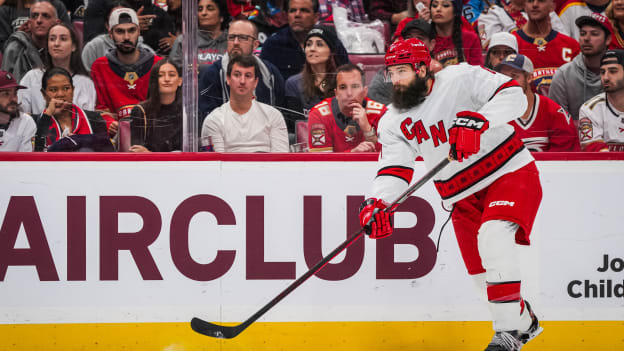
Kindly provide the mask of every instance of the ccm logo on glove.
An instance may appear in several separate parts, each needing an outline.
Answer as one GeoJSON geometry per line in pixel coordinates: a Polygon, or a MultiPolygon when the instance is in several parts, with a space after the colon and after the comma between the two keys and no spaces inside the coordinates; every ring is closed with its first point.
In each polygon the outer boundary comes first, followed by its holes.
{"type": "Polygon", "coordinates": [[[477,112],[467,111],[462,111],[457,114],[452,127],[449,130],[449,141],[450,147],[449,156],[459,162],[463,162],[463,159],[477,153],[480,149],[480,140],[481,134],[489,128],[489,123],[486,118],[477,112]]]}

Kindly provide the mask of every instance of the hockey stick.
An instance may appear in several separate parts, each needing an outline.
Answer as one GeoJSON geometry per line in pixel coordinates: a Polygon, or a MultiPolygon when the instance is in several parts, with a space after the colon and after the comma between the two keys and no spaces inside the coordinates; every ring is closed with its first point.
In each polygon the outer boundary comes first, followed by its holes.
{"type": "MultiPolygon", "coordinates": [[[[236,337],[250,325],[258,319],[279,302],[313,275],[322,269],[326,264],[361,237],[365,230],[361,228],[358,232],[351,235],[339,246],[286,288],[258,311],[242,323],[234,326],[227,326],[214,324],[195,317],[191,321],[191,328],[196,332],[208,336],[225,339],[230,339],[236,337]]],[[[386,209],[395,212],[398,206],[402,203],[414,192],[434,176],[451,161],[446,157],[420,179],[412,185],[391,204],[386,209]]]]}

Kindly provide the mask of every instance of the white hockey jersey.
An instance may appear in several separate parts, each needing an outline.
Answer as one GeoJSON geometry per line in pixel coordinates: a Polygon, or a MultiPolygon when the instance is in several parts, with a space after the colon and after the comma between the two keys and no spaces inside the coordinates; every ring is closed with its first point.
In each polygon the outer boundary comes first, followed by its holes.
{"type": "Polygon", "coordinates": [[[611,151],[624,151],[624,113],[615,109],[608,101],[606,97],[606,93],[600,93],[583,104],[579,112],[579,134],[582,151],[602,151],[608,149],[611,151]]]}
{"type": "Polygon", "coordinates": [[[436,187],[446,205],[450,205],[486,187],[504,174],[512,172],[531,162],[533,158],[520,139],[515,136],[514,129],[508,122],[522,115],[527,107],[527,100],[520,86],[508,77],[483,68],[462,63],[448,67],[436,73],[431,92],[421,104],[408,110],[399,110],[391,105],[379,124],[378,139],[382,147],[378,163],[379,169],[373,184],[373,197],[382,199],[389,203],[393,201],[406,189],[412,178],[415,159],[421,155],[429,170],[449,154],[448,131],[452,126],[457,113],[461,111],[476,111],[489,120],[490,126],[481,136],[481,151],[461,162],[453,161],[434,177],[436,187]]]}

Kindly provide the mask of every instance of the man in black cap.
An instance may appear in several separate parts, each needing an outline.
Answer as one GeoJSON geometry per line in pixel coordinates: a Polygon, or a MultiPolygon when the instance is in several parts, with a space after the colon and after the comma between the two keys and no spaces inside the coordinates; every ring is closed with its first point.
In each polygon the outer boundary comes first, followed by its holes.
{"type": "Polygon", "coordinates": [[[600,79],[600,60],[606,51],[612,39],[612,33],[613,29],[608,19],[604,16],[597,13],[579,17],[576,21],[580,35],[579,40],[581,52],[570,62],[563,65],[555,72],[547,95],[569,112],[575,122],[579,120],[579,109],[584,102],[602,91],[602,85],[600,79]]]}
{"type": "Polygon", "coordinates": [[[36,125],[33,119],[28,115],[19,111],[19,106],[17,98],[17,89],[26,89],[26,87],[18,85],[14,77],[8,71],[0,71],[0,151],[19,152],[29,152],[33,150],[32,144],[32,140],[35,136],[36,130],[36,125]]]}
{"type": "Polygon", "coordinates": [[[579,113],[579,134],[582,151],[624,151],[624,111],[624,76],[624,49],[608,50],[602,58],[600,68],[600,76],[604,91],[591,99],[581,106],[579,113]]]}
{"type": "MultiPolygon", "coordinates": [[[[430,52],[432,51],[435,46],[435,41],[430,22],[423,19],[417,18],[407,23],[401,32],[401,36],[394,39],[403,39],[416,38],[423,42],[430,52]]],[[[385,68],[378,71],[371,81],[369,87],[368,97],[376,101],[386,105],[391,103],[392,89],[392,82],[386,82],[385,73],[385,68]]],[[[431,68],[435,71],[439,70],[437,61],[432,60],[431,68]]]]}

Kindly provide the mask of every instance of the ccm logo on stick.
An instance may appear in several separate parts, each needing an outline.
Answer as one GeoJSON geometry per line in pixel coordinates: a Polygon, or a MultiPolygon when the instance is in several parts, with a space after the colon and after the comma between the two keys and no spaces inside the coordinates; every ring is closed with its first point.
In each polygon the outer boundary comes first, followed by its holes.
{"type": "Polygon", "coordinates": [[[503,200],[501,201],[494,201],[489,204],[489,207],[500,206],[508,206],[513,207],[515,203],[513,202],[503,200]]]}
{"type": "Polygon", "coordinates": [[[473,119],[469,118],[457,117],[454,123],[455,125],[460,126],[464,126],[464,127],[480,129],[484,127],[485,122],[484,121],[480,121],[473,119]]]}

